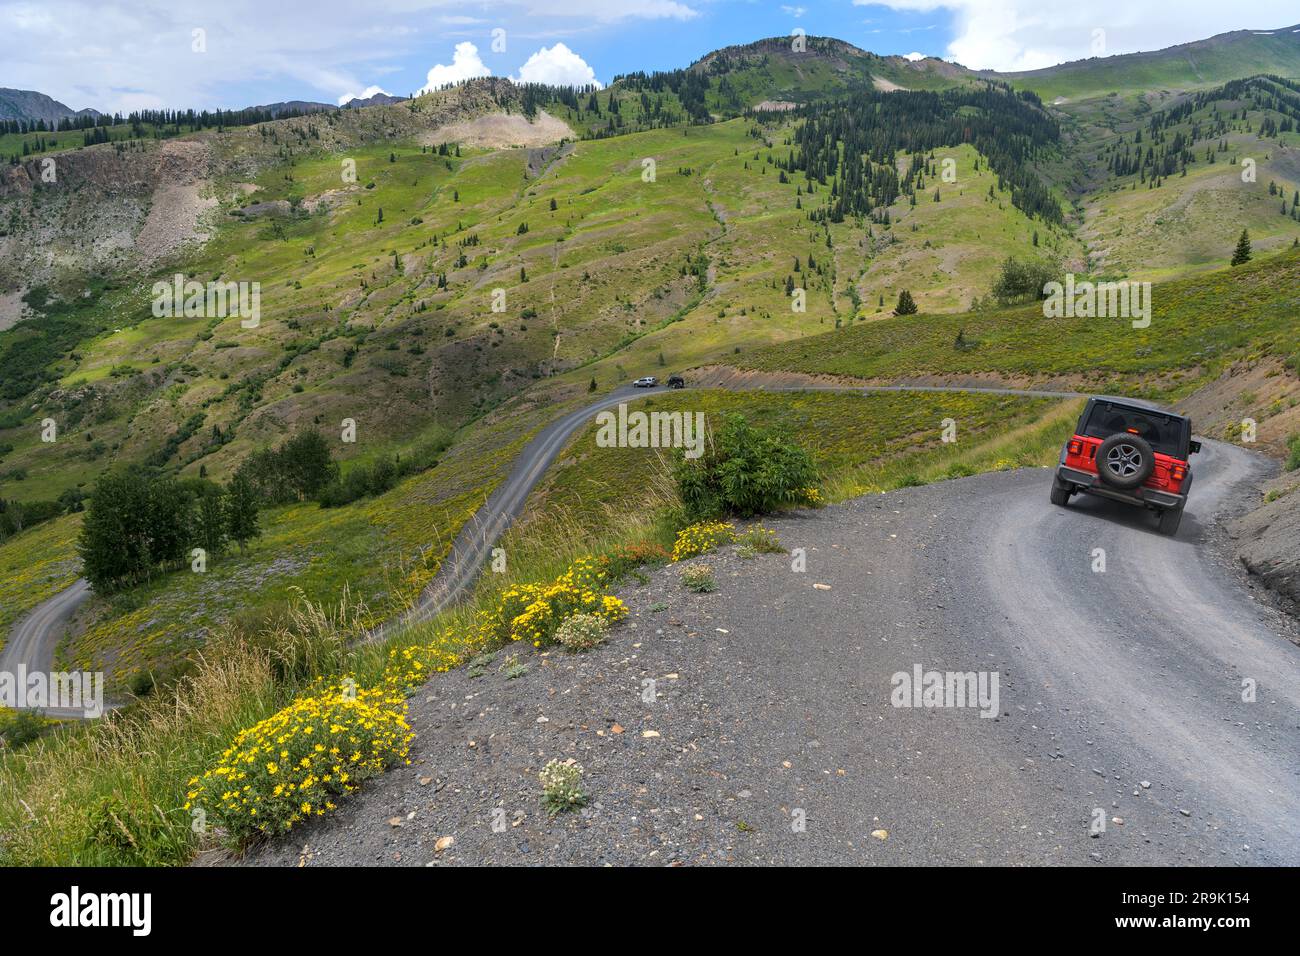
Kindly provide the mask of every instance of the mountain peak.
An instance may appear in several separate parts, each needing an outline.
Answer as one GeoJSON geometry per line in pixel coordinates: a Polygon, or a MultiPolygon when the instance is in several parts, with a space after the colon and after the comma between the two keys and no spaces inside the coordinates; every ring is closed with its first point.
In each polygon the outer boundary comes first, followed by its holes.
{"type": "Polygon", "coordinates": [[[749,65],[766,57],[776,57],[785,59],[808,58],[839,61],[847,70],[854,61],[874,59],[874,55],[838,38],[814,36],[778,36],[765,38],[745,44],[732,45],[712,51],[693,63],[690,68],[698,72],[722,72],[737,65],[749,65]]]}
{"type": "Polygon", "coordinates": [[[0,120],[20,120],[31,122],[42,120],[49,124],[56,124],[62,119],[80,116],[99,116],[99,112],[92,109],[75,110],[45,94],[35,91],[0,88],[0,120]]]}
{"type": "Polygon", "coordinates": [[[390,95],[380,92],[364,99],[355,97],[343,104],[343,108],[359,108],[377,105],[389,105],[406,101],[406,97],[390,95]]]}

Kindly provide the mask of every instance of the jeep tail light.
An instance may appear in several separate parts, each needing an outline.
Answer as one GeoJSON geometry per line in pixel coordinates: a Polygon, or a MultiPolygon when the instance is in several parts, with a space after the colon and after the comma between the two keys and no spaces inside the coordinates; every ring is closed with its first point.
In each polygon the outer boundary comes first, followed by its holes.
{"type": "Polygon", "coordinates": [[[1175,465],[1171,467],[1170,476],[1173,481],[1181,481],[1186,477],[1187,471],[1186,467],[1182,465],[1175,465]]]}
{"type": "Polygon", "coordinates": [[[1069,455],[1080,455],[1082,452],[1082,442],[1076,439],[1069,441],[1068,446],[1067,445],[1069,455]]]}

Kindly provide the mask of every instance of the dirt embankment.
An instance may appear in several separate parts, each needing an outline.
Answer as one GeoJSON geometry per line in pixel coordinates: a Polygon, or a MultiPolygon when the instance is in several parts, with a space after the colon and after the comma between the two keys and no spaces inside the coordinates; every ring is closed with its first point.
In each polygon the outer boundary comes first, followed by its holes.
{"type": "Polygon", "coordinates": [[[1300,471],[1285,472],[1264,486],[1265,501],[1256,508],[1229,524],[1229,531],[1235,540],[1237,556],[1247,570],[1269,588],[1283,595],[1300,607],[1300,471]]]}
{"type": "Polygon", "coordinates": [[[466,145],[487,148],[530,147],[546,146],[574,136],[573,130],[565,123],[540,109],[532,121],[520,114],[493,113],[451,123],[429,132],[419,138],[423,145],[436,145],[455,142],[466,145]]]}
{"type": "Polygon", "coordinates": [[[155,175],[156,185],[147,217],[136,237],[135,251],[145,263],[152,263],[171,255],[187,243],[206,240],[208,234],[202,225],[205,214],[217,205],[208,177],[211,158],[207,145],[198,141],[175,140],[162,143],[155,175]]]}
{"type": "MultiPolygon", "coordinates": [[[[1288,438],[1300,433],[1300,378],[1280,360],[1271,358],[1259,361],[1237,363],[1178,404],[1178,410],[1191,416],[1197,434],[1241,444],[1283,463],[1288,456],[1288,438]],[[1249,428],[1255,431],[1250,441],[1249,428]]],[[[1226,525],[1235,542],[1236,555],[1243,565],[1267,587],[1296,602],[1300,602],[1300,471],[1284,471],[1261,487],[1261,499],[1243,502],[1244,513],[1226,525]]]]}

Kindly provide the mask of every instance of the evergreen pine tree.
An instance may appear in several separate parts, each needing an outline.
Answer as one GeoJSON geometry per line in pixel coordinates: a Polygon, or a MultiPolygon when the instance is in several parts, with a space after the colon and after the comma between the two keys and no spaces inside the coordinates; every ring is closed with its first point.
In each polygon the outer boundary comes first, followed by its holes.
{"type": "Polygon", "coordinates": [[[196,502],[194,519],[195,529],[195,544],[205,550],[210,557],[220,554],[228,537],[228,528],[225,498],[220,488],[215,485],[207,485],[200,493],[196,502]]]}
{"type": "Polygon", "coordinates": [[[229,540],[235,541],[243,552],[248,542],[260,534],[256,493],[252,482],[241,472],[234,477],[226,489],[226,533],[229,540]]]}
{"type": "Polygon", "coordinates": [[[1250,240],[1247,229],[1243,229],[1235,250],[1231,260],[1231,265],[1235,266],[1243,264],[1251,260],[1252,256],[1252,249],[1250,240]]]}

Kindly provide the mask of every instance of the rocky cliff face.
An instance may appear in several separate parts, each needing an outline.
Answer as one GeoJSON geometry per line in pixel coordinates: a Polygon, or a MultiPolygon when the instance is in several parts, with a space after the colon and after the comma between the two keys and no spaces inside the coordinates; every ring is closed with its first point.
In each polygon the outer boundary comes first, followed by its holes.
{"type": "Polygon", "coordinates": [[[1284,472],[1265,487],[1265,503],[1229,525],[1230,530],[1237,542],[1237,553],[1244,566],[1267,586],[1300,604],[1300,471],[1284,472]]]}
{"type": "Polygon", "coordinates": [[[198,216],[212,204],[202,196],[208,188],[212,165],[209,147],[199,140],[134,143],[128,148],[106,145],[58,153],[0,169],[0,292],[10,292],[53,281],[63,274],[128,268],[152,262],[178,249],[186,241],[200,235],[198,216]]]}

